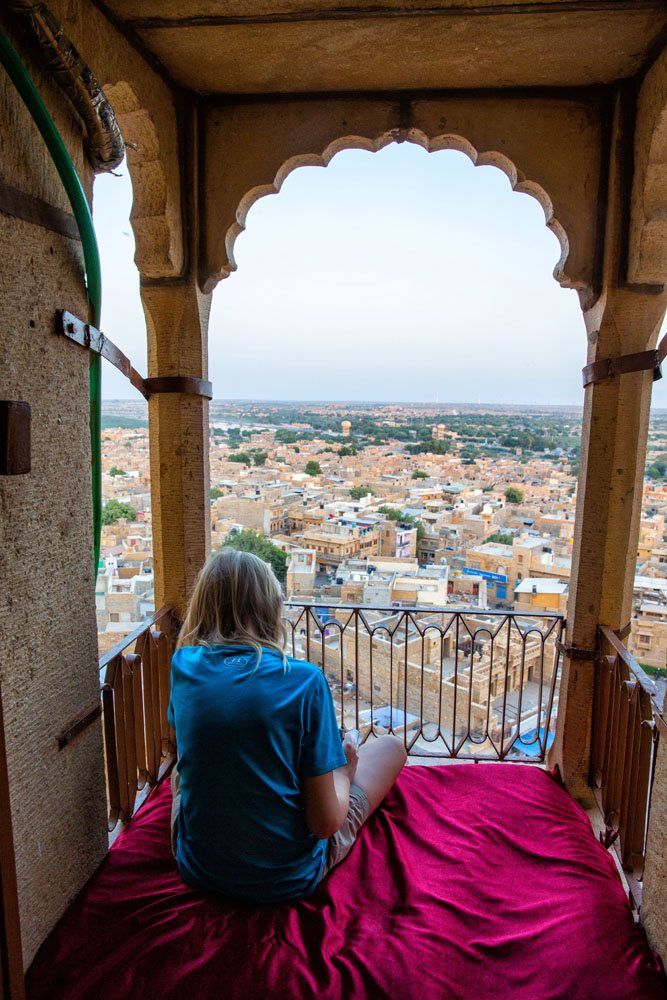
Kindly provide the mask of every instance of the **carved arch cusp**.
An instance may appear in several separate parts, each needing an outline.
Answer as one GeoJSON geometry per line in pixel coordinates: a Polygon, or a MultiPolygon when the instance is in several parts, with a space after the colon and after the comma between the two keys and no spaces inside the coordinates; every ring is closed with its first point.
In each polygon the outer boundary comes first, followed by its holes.
{"type": "Polygon", "coordinates": [[[151,112],[141,105],[138,96],[128,83],[121,81],[115,84],[107,84],[104,89],[107,97],[114,109],[127,149],[127,161],[133,189],[133,199],[130,220],[135,238],[135,262],[141,275],[150,278],[174,277],[180,273],[183,263],[183,239],[180,204],[180,183],[178,177],[169,178],[161,152],[160,140],[151,112]]]}
{"type": "Polygon", "coordinates": [[[596,108],[535,101],[524,107],[509,99],[476,102],[448,99],[411,102],[409,123],[405,125],[404,105],[379,99],[315,101],[289,101],[281,104],[233,105],[210,112],[206,125],[205,197],[203,287],[208,291],[235,270],[234,243],[245,227],[248,210],[260,197],[278,192],[286,176],[299,166],[325,166],[341,149],[358,148],[375,151],[394,141],[412,141],[431,152],[451,148],[465,153],[476,165],[493,165],[505,173],[513,189],[536,198],[543,210],[546,224],[558,239],[561,250],[553,275],[562,286],[577,289],[584,309],[594,301],[597,229],[597,194],[600,176],[601,128],[596,108]]]}

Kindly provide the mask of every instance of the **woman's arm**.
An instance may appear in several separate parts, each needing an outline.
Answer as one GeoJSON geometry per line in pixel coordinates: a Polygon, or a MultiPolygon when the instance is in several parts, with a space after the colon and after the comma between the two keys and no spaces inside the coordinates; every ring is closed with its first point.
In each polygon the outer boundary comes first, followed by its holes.
{"type": "Polygon", "coordinates": [[[358,760],[357,748],[351,743],[346,743],[343,748],[348,762],[342,767],[324,774],[303,779],[303,792],[307,825],[311,832],[320,839],[326,839],[338,831],[342,826],[348,811],[350,786],[355,774],[358,760]]]}

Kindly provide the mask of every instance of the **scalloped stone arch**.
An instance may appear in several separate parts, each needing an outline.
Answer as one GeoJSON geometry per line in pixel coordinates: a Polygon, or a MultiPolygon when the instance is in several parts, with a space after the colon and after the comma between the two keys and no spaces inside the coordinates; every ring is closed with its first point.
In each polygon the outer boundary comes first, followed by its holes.
{"type": "Polygon", "coordinates": [[[126,145],[128,166],[133,185],[133,201],[130,218],[136,245],[135,262],[141,275],[148,278],[172,277],[180,264],[180,234],[174,232],[170,219],[167,182],[161,157],[159,138],[151,114],[142,106],[132,86],[123,80],[103,88],[114,111],[126,145]]]}
{"type": "Polygon", "coordinates": [[[251,188],[239,202],[234,223],[229,227],[225,235],[225,246],[228,264],[221,274],[223,279],[238,268],[233,252],[236,240],[245,229],[248,211],[260,198],[278,193],[288,175],[298,168],[309,166],[326,167],[338,152],[349,149],[361,149],[374,153],[394,142],[408,141],[420,146],[428,152],[452,150],[464,153],[475,166],[494,166],[506,175],[513,190],[533,197],[540,205],[543,211],[546,225],[558,239],[562,251],[553,271],[554,279],[564,287],[573,287],[565,271],[565,264],[569,251],[569,241],[564,227],[554,215],[553,203],[549,195],[540,184],[525,177],[513,162],[503,153],[493,150],[478,151],[468,139],[458,134],[446,133],[429,138],[424,131],[414,128],[403,131],[393,129],[381,134],[374,140],[358,135],[350,135],[339,138],[329,143],[320,154],[307,153],[290,157],[280,167],[271,182],[251,188]]]}

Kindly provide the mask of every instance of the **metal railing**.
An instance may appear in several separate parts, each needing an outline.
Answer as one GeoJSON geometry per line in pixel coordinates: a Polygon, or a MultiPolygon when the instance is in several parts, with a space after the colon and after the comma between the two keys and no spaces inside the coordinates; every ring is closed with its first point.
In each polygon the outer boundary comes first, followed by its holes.
{"type": "Polygon", "coordinates": [[[565,622],[561,615],[438,608],[408,609],[303,603],[287,602],[285,621],[288,633],[288,653],[320,665],[330,684],[341,727],[360,729],[363,739],[387,731],[401,736],[411,756],[483,760],[517,760],[543,762],[553,737],[558,699],[561,660],[560,645],[565,622]]]}
{"type": "Polygon", "coordinates": [[[659,735],[666,728],[662,708],[655,701],[656,687],[611,629],[600,626],[597,641],[590,772],[590,781],[605,822],[604,845],[615,847],[637,905],[641,904],[641,881],[644,868],[651,788],[659,735]]]}
{"type": "MultiPolygon", "coordinates": [[[[363,739],[386,731],[400,734],[411,756],[485,760],[516,760],[543,761],[553,734],[557,706],[561,656],[558,643],[565,627],[562,616],[441,609],[401,609],[340,605],[328,607],[290,602],[285,606],[289,653],[320,665],[330,683],[341,726],[361,729],[363,739]]],[[[175,758],[175,735],[167,720],[171,662],[178,626],[171,608],[164,608],[100,659],[100,675],[109,830],[130,819],[147,792],[160,780],[175,758]]]]}
{"type": "Polygon", "coordinates": [[[171,609],[163,608],[146,623],[126,637],[100,659],[100,678],[108,808],[108,829],[112,832],[118,823],[130,819],[139,803],[139,798],[157,783],[173,761],[175,752],[175,734],[167,722],[170,682],[170,664],[177,633],[177,625],[171,609]]]}

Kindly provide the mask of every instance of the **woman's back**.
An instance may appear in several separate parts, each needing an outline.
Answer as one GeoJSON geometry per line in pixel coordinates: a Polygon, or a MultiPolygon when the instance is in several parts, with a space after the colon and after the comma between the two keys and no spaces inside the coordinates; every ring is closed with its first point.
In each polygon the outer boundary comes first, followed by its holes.
{"type": "Polygon", "coordinates": [[[317,883],[325,861],[326,842],[311,834],[306,824],[301,779],[329,772],[346,764],[327,683],[318,667],[282,655],[274,649],[264,648],[258,665],[256,650],[243,644],[183,646],[175,653],[172,663],[172,686],[169,716],[177,735],[181,802],[177,830],[177,860],[183,878],[193,886],[258,901],[277,901],[307,895],[317,883]]]}

